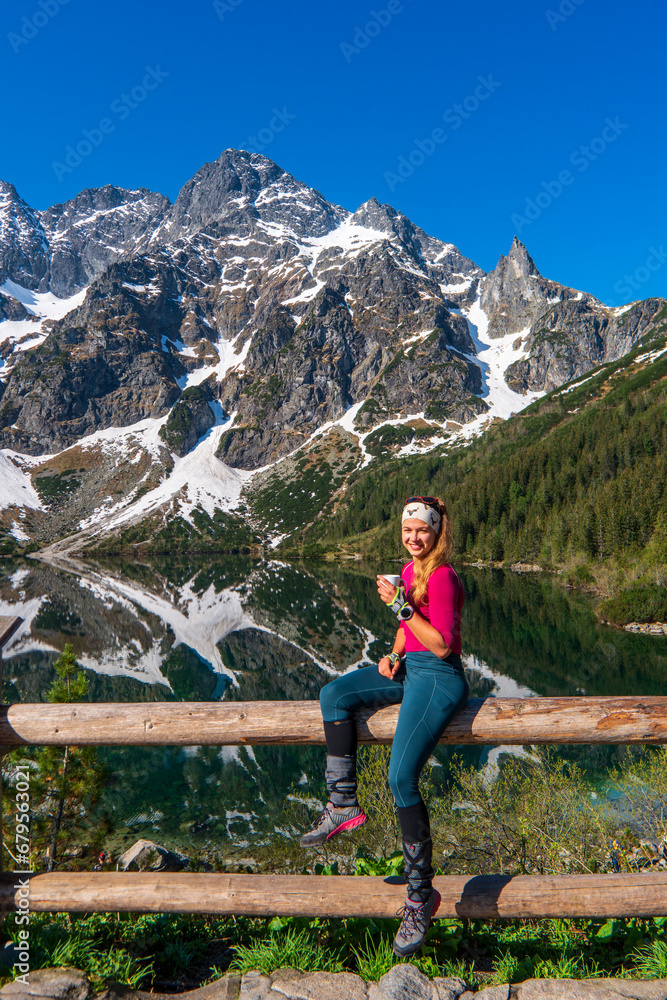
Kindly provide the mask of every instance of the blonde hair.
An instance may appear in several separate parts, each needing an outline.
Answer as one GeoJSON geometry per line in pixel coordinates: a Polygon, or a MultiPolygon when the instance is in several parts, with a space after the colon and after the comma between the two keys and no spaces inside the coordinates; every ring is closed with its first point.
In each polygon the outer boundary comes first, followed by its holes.
{"type": "Polygon", "coordinates": [[[429,577],[436,569],[450,562],[454,547],[450,520],[446,505],[441,498],[436,497],[436,508],[441,518],[440,529],[436,536],[435,544],[429,553],[422,559],[415,560],[413,581],[409,594],[415,604],[425,603],[429,577]]]}

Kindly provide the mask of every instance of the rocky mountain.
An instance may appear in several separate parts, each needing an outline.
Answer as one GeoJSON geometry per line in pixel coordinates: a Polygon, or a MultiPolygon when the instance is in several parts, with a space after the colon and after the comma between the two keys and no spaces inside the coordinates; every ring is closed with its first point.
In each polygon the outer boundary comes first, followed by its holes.
{"type": "Polygon", "coordinates": [[[509,365],[504,374],[508,385],[518,391],[549,391],[579,376],[597,365],[619,359],[643,337],[661,306],[663,300],[651,299],[620,309],[605,309],[593,296],[568,288],[542,277],[525,247],[515,236],[509,255],[500,258],[497,267],[483,280],[480,304],[489,319],[488,334],[492,337],[502,337],[511,334],[523,334],[522,345],[525,356],[509,365]]]}
{"type": "Polygon", "coordinates": [[[222,508],[233,510],[251,473],[296,455],[331,428],[350,468],[370,461],[379,436],[397,448],[447,447],[482,431],[495,417],[504,418],[552,388],[628,351],[642,337],[663,300],[609,309],[593,297],[543,278],[519,240],[488,275],[455,247],[430,236],[395,209],[372,198],[353,213],[333,204],[262,155],[228,149],[185,184],[174,204],[146,190],[128,191],[107,185],[40,213],[26,205],[11,184],[0,184],[0,437],[9,496],[25,502],[6,502],[4,524],[16,537],[52,537],[81,528],[101,531],[153,517],[161,525],[179,515],[192,527],[195,513],[211,518],[222,508]]]}
{"type": "Polygon", "coordinates": [[[67,298],[102,274],[110,264],[127,252],[132,252],[163,218],[171,206],[167,198],[144,189],[129,191],[110,185],[97,189],[84,191],[68,202],[56,205],[43,212],[33,210],[21,199],[13,185],[0,181],[0,284],[9,279],[25,289],[40,292],[50,291],[60,298],[67,298]]]}

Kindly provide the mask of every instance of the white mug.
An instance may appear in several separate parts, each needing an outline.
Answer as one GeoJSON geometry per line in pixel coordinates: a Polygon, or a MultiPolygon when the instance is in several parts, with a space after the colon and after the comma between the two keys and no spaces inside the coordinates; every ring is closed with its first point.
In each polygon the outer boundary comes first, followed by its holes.
{"type": "Polygon", "coordinates": [[[399,587],[401,583],[401,579],[400,575],[381,574],[384,579],[388,581],[391,586],[399,587]]]}

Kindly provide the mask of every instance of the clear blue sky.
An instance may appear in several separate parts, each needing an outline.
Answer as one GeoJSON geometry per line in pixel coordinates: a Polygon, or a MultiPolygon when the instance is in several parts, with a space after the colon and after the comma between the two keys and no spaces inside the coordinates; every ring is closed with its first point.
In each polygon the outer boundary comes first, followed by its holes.
{"type": "Polygon", "coordinates": [[[333,4],[239,0],[202,0],[95,4],[81,0],[19,0],[2,6],[0,86],[5,99],[0,175],[39,210],[105,183],[158,190],[173,199],[184,182],[227,147],[248,148],[253,135],[265,154],[331,200],[353,210],[372,195],[395,206],[430,233],[453,244],[488,271],[518,231],[543,274],[615,303],[667,293],[667,241],[664,47],[667,12],[660,0],[576,0],[442,3],[431,0],[343,0],[333,4]],[[67,173],[52,166],[65,161],[67,147],[84,142],[84,128],[99,142],[67,173]],[[106,117],[108,133],[93,132],[106,117]]]}

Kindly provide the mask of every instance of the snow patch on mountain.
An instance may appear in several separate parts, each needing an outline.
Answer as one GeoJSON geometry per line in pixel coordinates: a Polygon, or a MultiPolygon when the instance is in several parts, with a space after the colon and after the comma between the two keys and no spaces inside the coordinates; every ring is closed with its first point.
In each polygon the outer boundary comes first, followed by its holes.
{"type": "Polygon", "coordinates": [[[505,380],[505,372],[511,364],[525,356],[523,342],[531,327],[502,337],[491,338],[488,334],[489,318],[481,306],[481,297],[479,293],[474,302],[468,307],[450,310],[466,318],[476,354],[463,355],[480,366],[484,388],[481,395],[490,409],[466,424],[452,436],[452,440],[469,440],[481,434],[495,418],[506,420],[546,394],[542,391],[522,394],[511,389],[505,380]]]}
{"type": "Polygon", "coordinates": [[[33,319],[9,320],[0,321],[0,344],[11,340],[15,345],[14,350],[22,351],[39,345],[47,337],[47,331],[42,331],[41,319],[33,319]]]}
{"type": "Polygon", "coordinates": [[[32,485],[29,468],[44,461],[44,456],[36,459],[3,449],[0,453],[0,510],[16,506],[25,509],[42,510],[41,499],[32,485]]]}
{"type": "MultiPolygon", "coordinates": [[[[158,510],[171,500],[178,499],[180,517],[190,520],[195,509],[202,509],[212,517],[217,510],[231,512],[237,508],[242,489],[253,473],[231,468],[217,458],[216,453],[221,435],[232,426],[234,415],[228,419],[218,412],[219,423],[208,431],[193,449],[182,458],[173,455],[173,469],[159,485],[135,501],[129,497],[109,506],[102,505],[80,523],[80,529],[110,530],[137,520],[158,510]]],[[[141,445],[155,454],[155,450],[166,447],[159,437],[159,428],[167,421],[165,417],[158,420],[146,420],[123,430],[97,432],[82,442],[91,445],[102,440],[110,443],[120,454],[141,445]]]]}
{"type": "Polygon", "coordinates": [[[86,288],[67,299],[58,298],[50,292],[40,293],[25,288],[8,278],[0,287],[0,291],[21,303],[33,318],[0,321],[0,344],[9,343],[14,344],[10,352],[4,351],[4,356],[0,361],[0,380],[6,381],[11,371],[24,351],[40,346],[48,336],[49,330],[43,321],[57,321],[79,306],[85,298],[86,288]]]}
{"type": "MultiPolygon", "coordinates": [[[[83,289],[67,299],[59,298],[50,292],[40,293],[25,288],[8,278],[0,287],[1,291],[22,303],[29,313],[41,319],[59,320],[83,303],[87,290],[83,289]]],[[[0,330],[4,324],[0,324],[0,330]]]]}
{"type": "MultiPolygon", "coordinates": [[[[218,363],[200,368],[177,380],[181,389],[197,386],[214,375],[216,382],[220,383],[231,370],[243,371],[244,363],[252,343],[252,338],[248,338],[238,351],[237,345],[241,335],[240,333],[233,341],[222,339],[212,344],[218,353],[219,359],[218,363]]],[[[185,356],[192,356],[194,352],[190,348],[180,352],[185,356]],[[188,355],[188,351],[193,352],[188,355]]]]}
{"type": "Polygon", "coordinates": [[[7,353],[6,357],[0,358],[0,381],[7,382],[12,370],[20,358],[24,351],[39,347],[48,336],[48,331],[43,329],[40,321],[22,320],[16,321],[6,320],[0,324],[0,344],[5,343],[11,344],[11,350],[7,353]]]}

